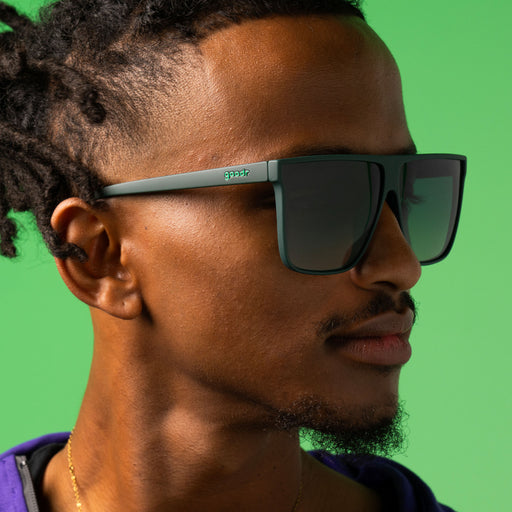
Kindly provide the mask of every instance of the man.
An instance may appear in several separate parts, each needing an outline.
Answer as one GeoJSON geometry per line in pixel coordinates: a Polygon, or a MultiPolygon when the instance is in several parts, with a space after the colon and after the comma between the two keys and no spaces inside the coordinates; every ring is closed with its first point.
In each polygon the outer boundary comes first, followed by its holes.
{"type": "MultiPolygon", "coordinates": [[[[44,226],[46,204],[33,206],[67,287],[90,308],[94,329],[94,353],[89,382],[72,437],[55,435],[15,448],[3,457],[0,509],[31,511],[310,511],[445,510],[418,477],[393,462],[365,453],[385,453],[400,445],[398,387],[400,370],[410,357],[409,335],[415,317],[410,291],[420,277],[420,263],[444,258],[453,242],[460,204],[465,161],[456,155],[414,158],[415,146],[406,124],[398,69],[387,48],[352,5],[335,2],[317,11],[311,6],[274,6],[264,13],[247,15],[241,2],[220,2],[204,15],[199,4],[175,13],[173,28],[150,32],[143,25],[159,4],[126,6],[126,14],[113,13],[120,6],[100,1],[113,19],[105,43],[91,43],[78,52],[79,37],[93,39],[79,21],[60,65],[29,55],[42,38],[31,36],[26,52],[29,72],[48,73],[47,133],[44,149],[30,147],[36,162],[50,158],[46,149],[53,146],[78,169],[56,179],[69,184],[69,192],[53,187],[49,227],[44,226]],[[309,455],[300,449],[299,429],[312,429],[325,445],[353,454],[336,458],[324,452],[309,455]],[[118,122],[108,88],[124,91],[124,124],[118,122]],[[418,225],[408,222],[433,196],[437,206],[418,225]],[[206,170],[182,181],[136,181],[206,170]],[[86,166],[96,171],[100,184],[85,185],[81,172],[86,166]],[[145,46],[144,58],[135,66],[126,50],[145,46]],[[121,61],[118,74],[104,71],[114,52],[121,61]],[[196,32],[169,51],[175,32],[196,32]],[[137,182],[124,189],[102,185],[137,182]],[[446,179],[451,185],[439,196],[435,195],[446,179]],[[419,195],[415,180],[428,183],[419,195]],[[117,28],[121,19],[133,32],[117,28]]],[[[14,209],[15,199],[29,188],[11,185],[4,171],[4,203],[14,209]]],[[[29,133],[32,141],[39,129],[35,122],[27,128],[18,122],[10,141],[29,133]]],[[[73,2],[63,2],[54,15],[54,28],[72,11],[73,2]]],[[[4,253],[13,252],[5,229],[1,232],[4,253]]],[[[26,40],[30,31],[16,20],[26,40]]],[[[22,59],[16,48],[11,59],[22,59]]]]}

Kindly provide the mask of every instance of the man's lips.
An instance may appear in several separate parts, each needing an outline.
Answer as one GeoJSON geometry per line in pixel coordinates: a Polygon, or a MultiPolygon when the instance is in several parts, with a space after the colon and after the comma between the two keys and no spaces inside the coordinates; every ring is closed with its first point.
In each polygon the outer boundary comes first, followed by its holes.
{"type": "Polygon", "coordinates": [[[331,335],[326,341],[329,346],[344,357],[360,363],[383,366],[399,366],[404,364],[411,358],[411,347],[408,340],[415,316],[409,308],[406,313],[400,314],[393,312],[383,314],[366,321],[352,329],[331,335]]]}

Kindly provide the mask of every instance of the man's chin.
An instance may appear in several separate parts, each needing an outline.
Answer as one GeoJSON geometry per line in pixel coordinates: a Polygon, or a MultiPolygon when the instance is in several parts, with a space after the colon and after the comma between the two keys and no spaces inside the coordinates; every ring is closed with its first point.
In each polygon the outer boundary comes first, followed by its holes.
{"type": "Polygon", "coordinates": [[[301,438],[313,449],[325,450],[334,454],[373,455],[390,456],[404,451],[406,447],[405,422],[408,416],[401,402],[378,407],[358,407],[334,409],[318,403],[310,399],[294,405],[293,410],[279,413],[278,426],[286,430],[299,429],[301,438]]]}

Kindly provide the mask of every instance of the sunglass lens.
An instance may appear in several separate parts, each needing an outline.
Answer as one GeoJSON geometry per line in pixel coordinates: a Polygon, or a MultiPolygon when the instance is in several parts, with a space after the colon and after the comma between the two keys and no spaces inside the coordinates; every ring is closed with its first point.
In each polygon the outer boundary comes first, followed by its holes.
{"type": "Polygon", "coordinates": [[[358,161],[327,160],[323,161],[282,163],[280,176],[283,211],[284,244],[287,259],[296,269],[312,272],[337,272],[351,268],[365,247],[376,217],[379,200],[380,171],[377,165],[358,161]]]}
{"type": "Polygon", "coordinates": [[[404,233],[416,255],[420,263],[432,263],[444,257],[451,247],[458,219],[460,190],[461,184],[462,164],[459,160],[445,159],[426,159],[411,161],[405,166],[402,182],[401,198],[402,222],[404,233]]]}

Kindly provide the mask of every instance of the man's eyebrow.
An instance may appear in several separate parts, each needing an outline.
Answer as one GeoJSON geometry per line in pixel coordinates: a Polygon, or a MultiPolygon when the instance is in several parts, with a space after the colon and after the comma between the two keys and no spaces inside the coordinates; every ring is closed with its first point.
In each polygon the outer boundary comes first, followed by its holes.
{"type": "MultiPolygon", "coordinates": [[[[299,146],[296,146],[287,151],[278,158],[290,158],[300,156],[329,155],[336,154],[368,154],[343,146],[314,146],[303,145],[299,146]]],[[[410,155],[417,154],[416,144],[412,143],[410,145],[405,147],[398,151],[392,154],[399,154],[410,155]]]]}

